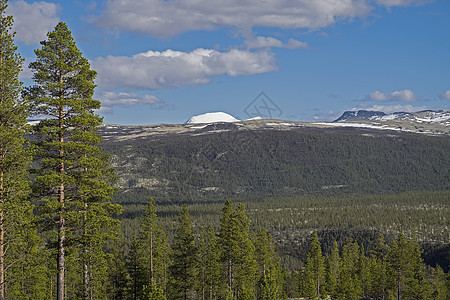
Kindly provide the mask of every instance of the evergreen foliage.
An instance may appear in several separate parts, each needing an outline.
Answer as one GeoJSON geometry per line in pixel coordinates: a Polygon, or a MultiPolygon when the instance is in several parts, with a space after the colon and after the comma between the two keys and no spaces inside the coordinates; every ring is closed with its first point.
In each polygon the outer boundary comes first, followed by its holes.
{"type": "Polygon", "coordinates": [[[308,255],[306,263],[305,272],[305,288],[307,291],[307,296],[311,299],[319,299],[324,293],[325,270],[324,259],[322,255],[322,251],[318,237],[317,232],[314,232],[311,243],[311,249],[308,255]]]}
{"type": "Polygon", "coordinates": [[[34,224],[34,217],[28,196],[30,191],[28,179],[28,173],[26,169],[32,157],[23,134],[27,132],[27,118],[30,112],[28,103],[21,98],[22,84],[17,77],[22,69],[23,58],[17,52],[17,47],[14,43],[14,34],[11,29],[13,24],[13,18],[5,14],[9,1],[1,0],[0,5],[0,299],[27,298],[44,298],[48,296],[47,283],[47,272],[45,266],[46,253],[42,251],[42,242],[38,236],[34,224]]]}
{"type": "Polygon", "coordinates": [[[172,246],[172,259],[173,263],[170,267],[170,275],[171,275],[170,288],[171,299],[196,299],[195,290],[198,273],[197,247],[194,242],[195,238],[192,232],[192,222],[188,211],[187,206],[183,206],[182,210],[179,217],[178,226],[173,245],[172,246]]]}
{"type": "Polygon", "coordinates": [[[56,246],[58,250],[57,275],[57,299],[64,299],[66,271],[66,247],[79,247],[80,253],[71,253],[73,259],[80,255],[84,289],[83,299],[103,298],[106,277],[105,256],[102,247],[106,240],[113,237],[117,222],[110,217],[120,211],[122,207],[110,203],[113,189],[114,174],[109,165],[108,158],[97,145],[102,140],[96,129],[102,123],[102,119],[93,111],[100,108],[100,101],[92,99],[94,93],[96,72],[90,69],[90,65],[78,49],[66,24],[60,21],[54,31],[47,33],[47,40],[41,42],[42,48],[34,50],[38,60],[29,64],[34,73],[33,78],[36,84],[27,91],[27,98],[33,102],[37,113],[46,117],[36,126],[38,154],[40,167],[36,172],[35,189],[41,200],[41,216],[48,228],[55,230],[56,246]]]}

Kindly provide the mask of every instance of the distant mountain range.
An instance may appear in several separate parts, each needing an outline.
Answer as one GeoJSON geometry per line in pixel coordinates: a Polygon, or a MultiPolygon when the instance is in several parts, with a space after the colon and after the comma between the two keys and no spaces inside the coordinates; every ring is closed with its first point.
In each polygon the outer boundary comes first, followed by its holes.
{"type": "Polygon", "coordinates": [[[398,120],[402,120],[419,123],[434,124],[440,124],[448,126],[450,125],[450,111],[438,110],[440,111],[427,110],[416,112],[396,112],[389,114],[379,111],[373,111],[360,110],[356,111],[346,111],[337,119],[333,122],[361,121],[381,121],[398,120]]]}

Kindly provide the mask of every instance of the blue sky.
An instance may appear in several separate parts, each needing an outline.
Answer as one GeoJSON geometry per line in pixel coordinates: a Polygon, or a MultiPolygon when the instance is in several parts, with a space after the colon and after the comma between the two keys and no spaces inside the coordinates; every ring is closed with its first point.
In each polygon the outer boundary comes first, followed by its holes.
{"type": "Polygon", "coordinates": [[[17,0],[9,2],[8,13],[14,15],[17,46],[26,62],[21,78],[26,85],[32,85],[31,74],[26,65],[35,59],[33,51],[60,20],[67,23],[80,50],[98,73],[95,98],[102,101],[102,108],[99,112],[107,123],[130,124],[182,123],[193,115],[218,111],[226,112],[240,119],[245,119],[255,113],[245,109],[254,104],[259,107],[263,100],[276,109],[271,117],[297,121],[334,120],[345,110],[367,109],[387,112],[432,109],[450,109],[450,1],[446,0],[185,0],[32,1],[17,0]],[[270,99],[260,99],[261,91],[270,99]]]}

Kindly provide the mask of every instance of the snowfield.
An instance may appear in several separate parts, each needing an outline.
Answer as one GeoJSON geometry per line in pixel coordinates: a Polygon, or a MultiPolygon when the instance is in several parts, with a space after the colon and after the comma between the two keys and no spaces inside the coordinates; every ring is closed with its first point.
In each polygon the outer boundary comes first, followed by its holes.
{"type": "Polygon", "coordinates": [[[212,113],[207,113],[191,117],[186,123],[187,124],[202,124],[211,123],[224,122],[226,123],[237,122],[241,121],[228,114],[223,112],[214,112],[212,113]]]}

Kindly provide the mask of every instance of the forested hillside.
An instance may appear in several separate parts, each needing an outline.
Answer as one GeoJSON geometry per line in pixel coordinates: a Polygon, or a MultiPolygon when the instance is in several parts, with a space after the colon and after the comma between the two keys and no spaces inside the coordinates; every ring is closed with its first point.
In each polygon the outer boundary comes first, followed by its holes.
{"type": "Polygon", "coordinates": [[[115,200],[121,204],[144,203],[147,196],[152,195],[160,203],[196,203],[200,201],[222,201],[227,198],[239,199],[270,196],[291,196],[309,194],[393,193],[412,190],[448,190],[450,186],[450,157],[447,152],[450,147],[450,136],[436,136],[358,129],[325,129],[303,127],[286,130],[266,130],[222,131],[198,135],[190,134],[174,134],[155,138],[106,141],[102,144],[105,151],[111,155],[111,160],[120,178],[118,183],[121,189],[115,200]]]}

